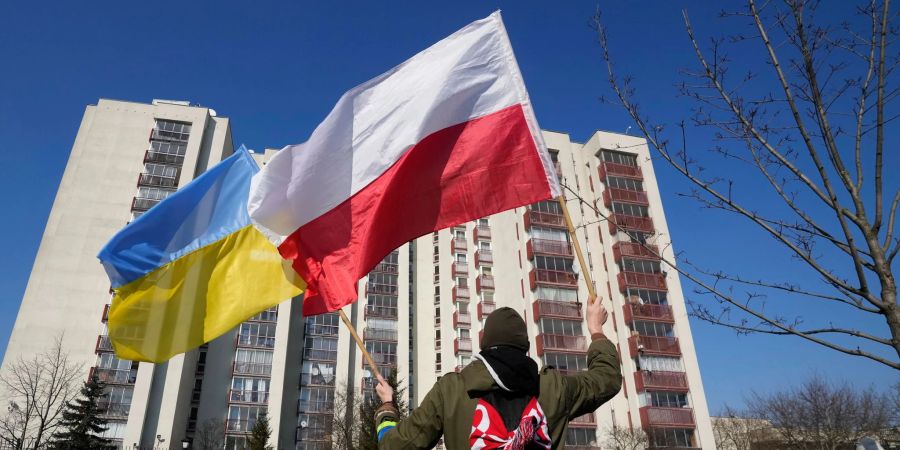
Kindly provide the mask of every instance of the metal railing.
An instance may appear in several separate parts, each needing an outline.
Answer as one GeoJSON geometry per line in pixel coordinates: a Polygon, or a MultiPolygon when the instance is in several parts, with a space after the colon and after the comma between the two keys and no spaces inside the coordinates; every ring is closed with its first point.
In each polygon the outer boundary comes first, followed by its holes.
{"type": "Polygon", "coordinates": [[[537,319],[546,316],[563,318],[582,319],[582,306],[580,303],[572,302],[558,301],[539,299],[534,302],[534,314],[537,319]]]}
{"type": "Polygon", "coordinates": [[[538,254],[542,254],[566,256],[573,256],[573,250],[571,245],[568,241],[564,241],[547,239],[532,238],[530,241],[530,246],[533,252],[538,254]]]}
{"type": "Polygon", "coordinates": [[[238,374],[263,375],[270,375],[272,366],[271,364],[236,361],[233,364],[233,373],[238,374]]]}

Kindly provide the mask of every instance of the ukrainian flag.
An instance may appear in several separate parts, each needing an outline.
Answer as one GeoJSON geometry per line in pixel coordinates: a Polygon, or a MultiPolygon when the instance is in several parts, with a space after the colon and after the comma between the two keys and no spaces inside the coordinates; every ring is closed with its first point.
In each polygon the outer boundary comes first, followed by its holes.
{"type": "Polygon", "coordinates": [[[306,285],[267,239],[252,226],[247,210],[251,177],[260,170],[244,147],[210,169],[128,225],[111,239],[98,255],[111,281],[115,293],[109,313],[109,334],[117,356],[122,359],[162,362],[218,337],[253,315],[301,293],[306,285]]]}

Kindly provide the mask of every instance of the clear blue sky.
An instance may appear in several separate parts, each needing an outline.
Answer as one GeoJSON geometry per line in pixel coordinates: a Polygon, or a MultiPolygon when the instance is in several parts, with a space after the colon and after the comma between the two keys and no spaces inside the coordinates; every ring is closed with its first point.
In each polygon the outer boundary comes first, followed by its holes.
{"type": "MultiPolygon", "coordinates": [[[[569,131],[574,140],[583,140],[597,129],[624,132],[630,123],[619,108],[599,103],[598,97],[609,94],[597,44],[588,23],[596,5],[591,2],[532,2],[510,1],[446,2],[167,2],[141,3],[101,1],[93,2],[13,2],[0,17],[0,171],[0,191],[5,192],[0,244],[4,254],[0,276],[0,348],[4,348],[22,297],[43,229],[85,106],[102,97],[146,102],[154,98],[185,99],[215,108],[220,114],[231,118],[235,143],[246,143],[250,148],[277,147],[303,141],[344,91],[388,69],[469,22],[501,8],[542,128],[569,131]]],[[[816,371],[834,379],[869,384],[897,381],[897,372],[864,360],[839,355],[796,339],[753,336],[738,337],[731,331],[691,322],[710,408],[715,412],[725,402],[739,405],[748,389],[766,391],[787,386],[816,371]]],[[[671,122],[689,111],[674,95],[678,69],[691,65],[691,53],[680,22],[680,9],[687,6],[698,30],[705,34],[721,33],[728,24],[715,18],[720,6],[681,0],[673,2],[617,2],[605,8],[615,52],[623,70],[638,76],[645,109],[671,122]]],[[[666,211],[677,250],[705,264],[737,270],[752,276],[780,275],[802,282],[810,275],[792,271],[785,255],[764,237],[723,216],[707,213],[674,193],[685,188],[673,172],[657,163],[666,211]]],[[[883,322],[855,320],[851,323],[884,334],[883,322]]],[[[820,319],[828,310],[808,308],[811,319],[820,319]]],[[[896,169],[886,172],[896,185],[896,169]]],[[[835,11],[834,18],[850,11],[835,11]]]]}

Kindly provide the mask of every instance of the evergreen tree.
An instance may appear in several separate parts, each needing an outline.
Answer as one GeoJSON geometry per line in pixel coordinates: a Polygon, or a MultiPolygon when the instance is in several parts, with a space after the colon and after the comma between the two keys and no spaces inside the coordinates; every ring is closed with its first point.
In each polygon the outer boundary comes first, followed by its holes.
{"type": "MultiPolygon", "coordinates": [[[[374,391],[371,396],[364,396],[359,405],[360,420],[359,435],[359,450],[378,450],[378,445],[376,427],[374,420],[375,412],[381,404],[381,403],[374,391]]],[[[401,418],[405,417],[407,412],[407,407],[406,403],[403,399],[405,395],[406,388],[399,388],[400,382],[397,377],[396,369],[392,369],[385,381],[393,388],[393,403],[398,408],[401,418]]]]}
{"type": "Polygon", "coordinates": [[[62,431],[55,433],[50,446],[51,450],[86,450],[90,449],[111,450],[115,448],[110,440],[100,436],[107,430],[107,421],[100,417],[101,410],[98,401],[105,396],[103,383],[99,382],[95,377],[84,383],[80,393],[80,397],[67,403],[66,408],[63,412],[60,427],[62,431]]]}
{"type": "Polygon", "coordinates": [[[271,430],[267,416],[264,414],[260,414],[254,426],[251,431],[251,434],[248,441],[248,446],[249,450],[270,450],[273,448],[267,445],[271,435],[271,430]]]}

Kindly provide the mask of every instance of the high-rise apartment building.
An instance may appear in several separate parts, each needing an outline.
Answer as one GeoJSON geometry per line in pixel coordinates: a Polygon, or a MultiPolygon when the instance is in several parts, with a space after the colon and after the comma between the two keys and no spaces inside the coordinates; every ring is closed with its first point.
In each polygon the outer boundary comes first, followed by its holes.
{"type": "MultiPolygon", "coordinates": [[[[673,256],[658,187],[643,139],[598,131],[584,144],[571,142],[567,134],[544,132],[566,190],[569,206],[589,267],[578,268],[558,202],[544,201],[423,236],[390,253],[359,284],[359,302],[344,308],[384,376],[396,371],[413,409],[441,375],[462,369],[478,351],[484,318],[498,306],[514,307],[527,322],[532,340],[531,357],[568,373],[584,369],[588,339],[583,319],[588,291],[577,273],[588,269],[611,314],[604,332],[618,346],[625,378],[622,392],[595,413],[579,417],[570,423],[566,444],[579,449],[600,448],[611,427],[644,427],[657,447],[714,449],[706,403],[678,277],[661,263],[658,253],[671,260],[673,256]]],[[[259,416],[265,414],[273,431],[271,443],[277,449],[322,450],[334,448],[335,401],[350,392],[359,397],[373,396],[374,377],[336,313],[303,318],[299,297],[257,314],[229,333],[197,349],[158,365],[119,360],[114,356],[105,333],[105,312],[110,299],[108,280],[94,255],[123,225],[233,151],[228,121],[208,109],[183,102],[155,101],[149,105],[103,99],[87,109],[58,192],[4,360],[4,370],[14,358],[47,349],[58,334],[65,333],[65,350],[107,385],[104,414],[111,424],[107,434],[124,447],[180,447],[183,439],[227,449],[242,449],[259,416]]],[[[262,165],[276,150],[269,150],[253,155],[262,165]]]]}

